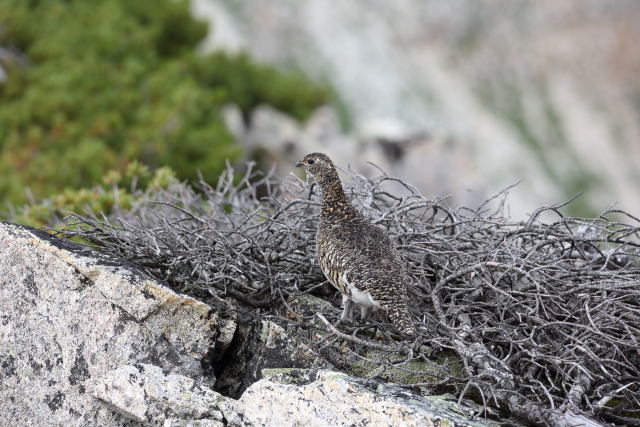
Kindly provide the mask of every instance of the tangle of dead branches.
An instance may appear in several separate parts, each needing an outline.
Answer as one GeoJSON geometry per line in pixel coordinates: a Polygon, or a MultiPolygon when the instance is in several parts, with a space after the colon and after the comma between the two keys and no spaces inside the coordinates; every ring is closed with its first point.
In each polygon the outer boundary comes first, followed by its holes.
{"type": "MultiPolygon", "coordinates": [[[[351,356],[380,365],[379,373],[391,368],[417,374],[415,360],[434,368],[437,352],[454,354],[462,364],[458,373],[439,367],[428,382],[406,384],[411,387],[448,385],[462,397],[471,397],[489,407],[500,408],[528,422],[547,425],[588,424],[596,420],[640,426],[640,219],[613,208],[592,219],[566,217],[560,212],[564,204],[540,207],[525,221],[512,221],[504,212],[506,190],[475,209],[448,207],[443,200],[428,200],[410,185],[384,174],[372,181],[344,170],[345,187],[355,206],[392,235],[411,270],[413,310],[422,332],[411,341],[400,342],[388,337],[383,319],[378,319],[379,333],[371,333],[372,325],[339,324],[336,310],[297,320],[299,326],[324,330],[323,340],[315,346],[321,354],[336,357],[329,349],[342,342],[351,356]],[[393,357],[371,359],[367,350],[387,353],[393,357]]],[[[151,192],[129,211],[117,212],[107,217],[91,214],[70,216],[74,234],[110,253],[138,264],[143,270],[177,289],[205,300],[220,310],[230,310],[291,322],[289,297],[301,293],[320,295],[338,305],[315,261],[315,235],[319,211],[319,189],[310,182],[294,179],[281,183],[272,173],[260,174],[249,165],[245,174],[238,177],[230,166],[214,188],[202,181],[195,189],[183,183],[151,192]]]]}

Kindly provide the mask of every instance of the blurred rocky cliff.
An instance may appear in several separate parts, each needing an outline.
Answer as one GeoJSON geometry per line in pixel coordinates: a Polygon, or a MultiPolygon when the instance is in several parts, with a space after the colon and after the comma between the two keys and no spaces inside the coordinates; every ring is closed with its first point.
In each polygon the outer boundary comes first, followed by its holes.
{"type": "Polygon", "coordinates": [[[444,2],[429,0],[334,2],[329,0],[289,1],[258,0],[250,2],[211,0],[194,0],[192,8],[196,16],[212,21],[215,28],[202,47],[205,51],[221,48],[248,51],[258,59],[271,63],[298,66],[317,78],[330,81],[340,94],[351,125],[344,134],[334,112],[320,111],[307,124],[296,124],[268,109],[254,112],[254,120],[242,131],[257,144],[266,144],[272,154],[287,162],[311,148],[331,152],[340,165],[363,165],[370,160],[417,185],[430,197],[452,193],[460,203],[472,203],[524,177],[525,181],[510,194],[511,215],[521,217],[541,204],[561,201],[582,190],[584,194],[570,209],[570,214],[593,215],[614,202],[632,212],[639,212],[640,144],[640,52],[634,42],[640,39],[640,3],[632,0],[570,0],[559,3],[551,0],[455,0],[444,2]]]}

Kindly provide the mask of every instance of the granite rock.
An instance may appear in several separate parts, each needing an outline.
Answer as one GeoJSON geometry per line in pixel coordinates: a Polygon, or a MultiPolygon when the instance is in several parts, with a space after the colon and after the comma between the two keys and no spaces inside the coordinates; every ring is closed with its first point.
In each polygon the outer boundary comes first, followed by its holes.
{"type": "Polygon", "coordinates": [[[216,346],[228,346],[232,336],[229,321],[223,320],[207,305],[187,296],[177,294],[156,281],[149,279],[133,266],[73,243],[30,228],[6,223],[0,223],[0,415],[0,425],[84,425],[118,426],[138,425],[106,407],[87,392],[87,382],[125,365],[151,363],[171,372],[197,378],[204,384],[212,385],[216,379],[202,374],[201,363],[205,354],[214,351],[216,346]]]}
{"type": "Polygon", "coordinates": [[[180,427],[204,427],[226,425],[239,427],[260,426],[323,426],[346,425],[441,426],[445,425],[468,426],[498,426],[496,422],[480,417],[481,407],[472,403],[458,404],[456,398],[450,395],[428,396],[416,394],[404,389],[334,371],[296,368],[264,369],[261,375],[262,379],[249,386],[238,400],[228,398],[195,383],[192,379],[163,372],[159,367],[139,364],[118,369],[93,382],[91,386],[92,393],[118,412],[147,426],[180,427]]]}
{"type": "Polygon", "coordinates": [[[112,409],[147,426],[158,426],[215,425],[210,423],[214,422],[223,425],[224,417],[217,405],[224,397],[202,385],[198,385],[193,379],[186,376],[166,373],[160,367],[147,364],[137,364],[120,367],[95,380],[89,381],[88,392],[105,403],[112,409]]]}
{"type": "Polygon", "coordinates": [[[226,400],[220,404],[229,424],[246,425],[308,426],[306,427],[345,425],[364,426],[368,425],[419,426],[441,426],[445,425],[468,426],[497,426],[499,423],[479,417],[482,408],[473,404],[458,405],[455,398],[449,395],[437,396],[420,396],[403,389],[333,371],[289,369],[285,370],[264,370],[262,379],[250,386],[238,401],[226,400]],[[234,414],[243,414],[242,419],[237,419],[234,414]]]}

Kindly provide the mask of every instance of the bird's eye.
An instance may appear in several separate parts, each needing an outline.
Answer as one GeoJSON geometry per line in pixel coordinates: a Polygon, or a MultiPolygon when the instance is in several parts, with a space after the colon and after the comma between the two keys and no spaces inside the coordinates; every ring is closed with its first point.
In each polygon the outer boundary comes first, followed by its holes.
{"type": "Polygon", "coordinates": [[[311,165],[312,164],[314,164],[314,160],[311,159],[306,162],[311,165]]]}

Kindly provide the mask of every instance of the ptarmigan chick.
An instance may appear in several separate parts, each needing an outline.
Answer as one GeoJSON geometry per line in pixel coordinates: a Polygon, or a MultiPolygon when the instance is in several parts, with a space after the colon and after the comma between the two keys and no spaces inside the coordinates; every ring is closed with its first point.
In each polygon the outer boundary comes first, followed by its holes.
{"type": "Polygon", "coordinates": [[[403,334],[414,335],[413,322],[407,306],[407,298],[406,285],[409,279],[400,257],[387,235],[353,207],[347,199],[333,163],[324,153],[310,153],[295,165],[304,168],[315,180],[322,190],[322,205],[321,218],[317,234],[316,248],[319,264],[325,276],[343,294],[343,310],[341,319],[351,319],[354,304],[360,307],[362,319],[367,319],[373,309],[386,312],[397,329],[403,334]]]}

